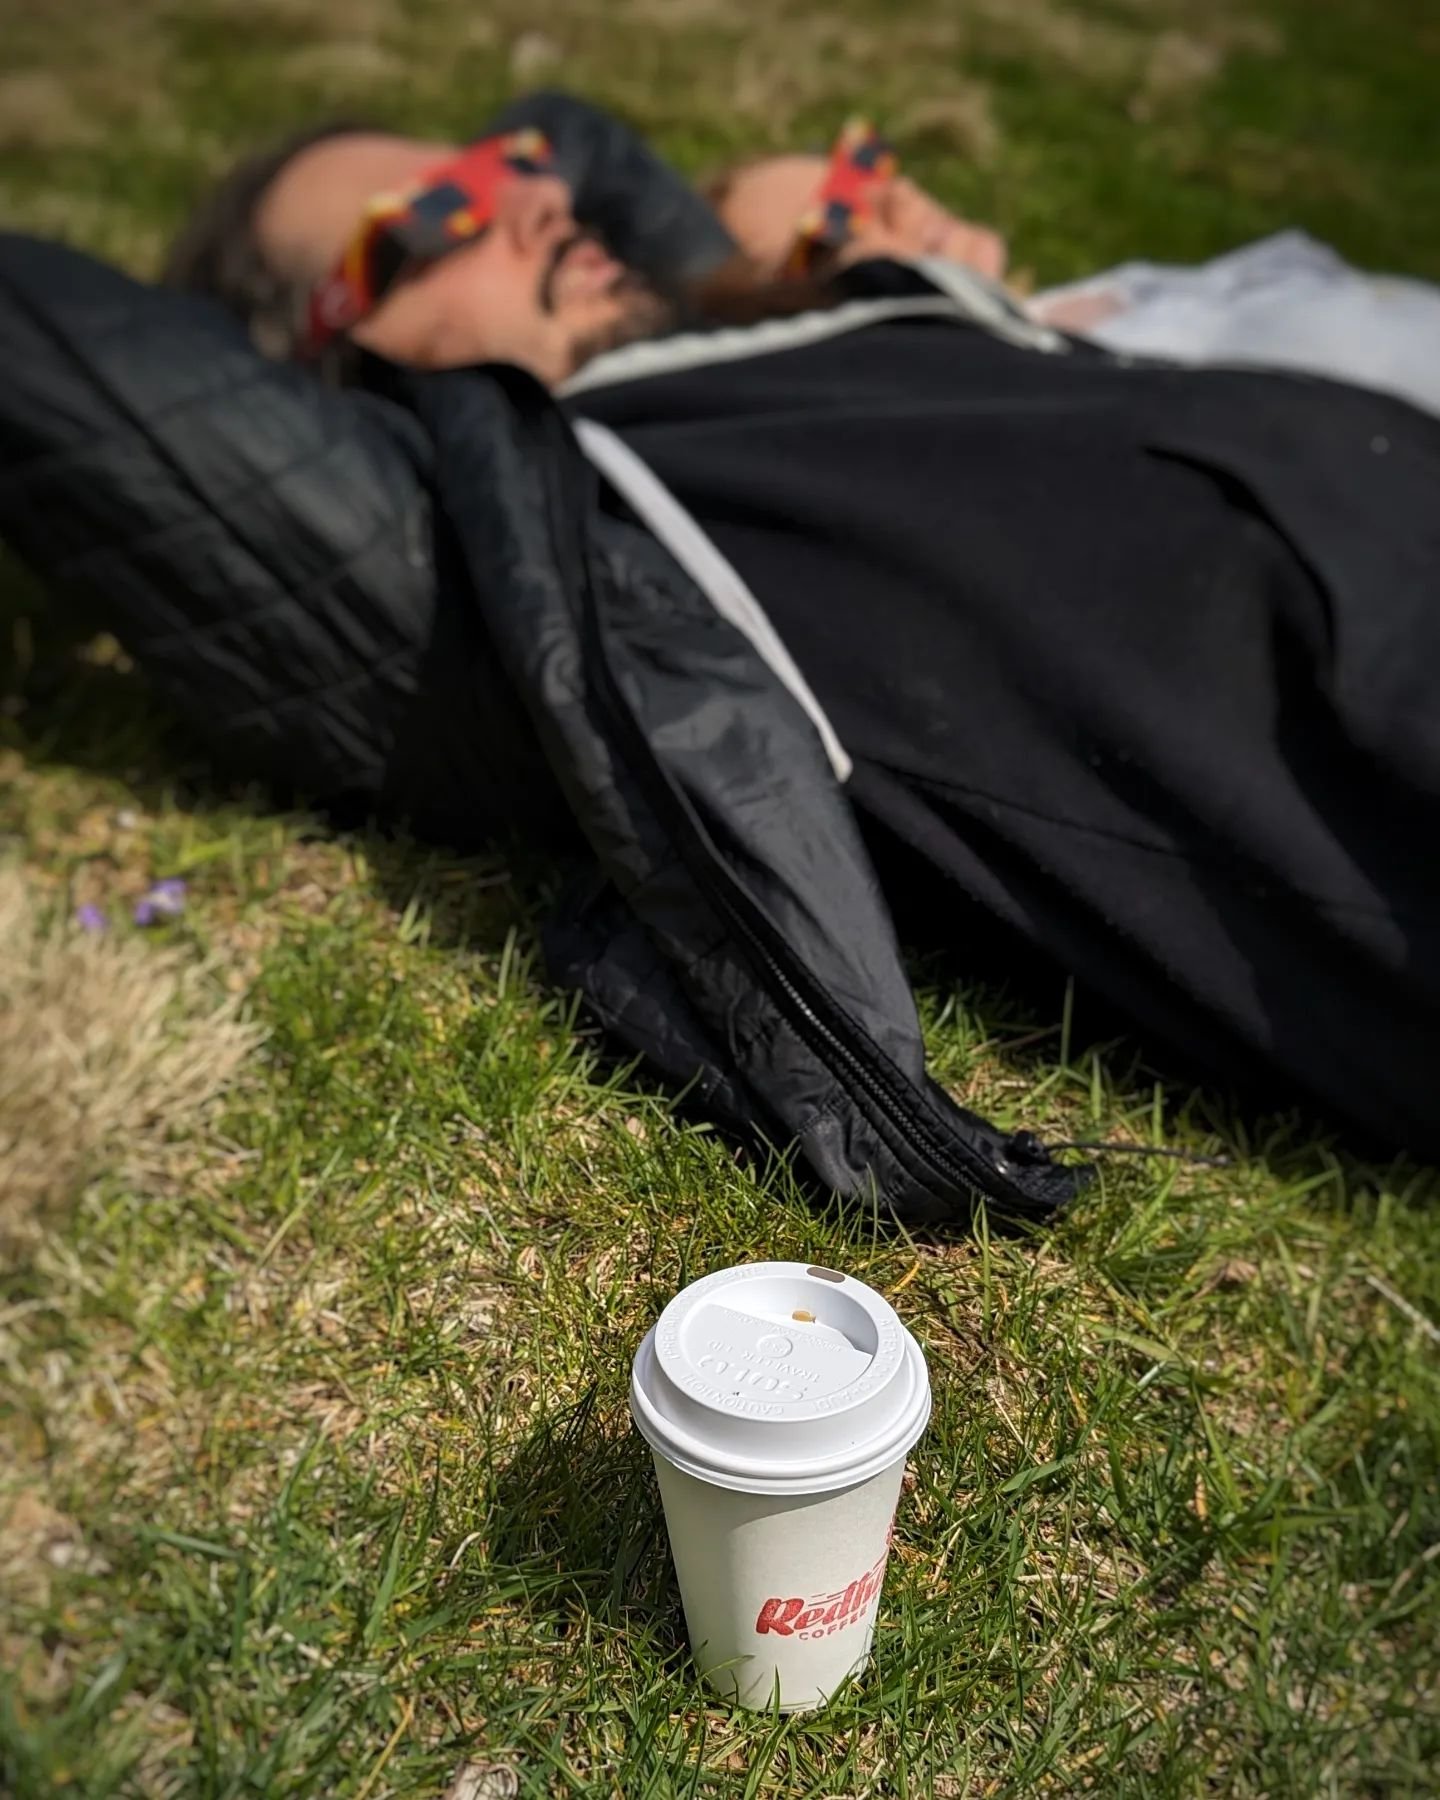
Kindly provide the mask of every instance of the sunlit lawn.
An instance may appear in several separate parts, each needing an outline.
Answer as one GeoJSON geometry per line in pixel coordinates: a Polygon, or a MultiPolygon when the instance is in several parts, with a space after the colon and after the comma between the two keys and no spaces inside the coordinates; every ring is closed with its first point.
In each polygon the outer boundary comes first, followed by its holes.
{"type": "MultiPolygon", "coordinates": [[[[1123,1162],[1046,1237],[911,1242],[817,1210],[778,1167],[749,1162],[613,1064],[532,966],[548,873],[501,848],[479,861],[358,838],[215,791],[110,648],[72,656],[61,621],[12,568],[3,578],[0,834],[15,906],[62,932],[45,967],[92,1024],[85,1074],[137,1041],[130,1020],[157,993],[179,1061],[152,1063],[115,1119],[16,1080],[19,1009],[39,1007],[38,951],[0,959],[0,1180],[41,1144],[0,1208],[0,1784],[4,1795],[440,1796],[464,1762],[489,1767],[484,1796],[1289,1796],[1433,1794],[1439,1765],[1440,1261],[1431,1176],[1356,1166],[1302,1119],[1276,1121],[1158,1085],[1133,1044],[1094,1049],[1061,989],[1040,1012],[933,973],[923,992],[937,1070],[978,1107],[1070,1137],[1115,1136],[1229,1154],[1228,1167],[1123,1162]],[[759,1254],[844,1264],[889,1293],[930,1354],[938,1411],[913,1461],[872,1670],[824,1716],[779,1722],[708,1705],[689,1670],[652,1484],[623,1406],[629,1354],[666,1297],[699,1272],[759,1254]],[[184,917],[145,935],[127,923],[132,902],[161,875],[187,880],[184,917]],[[106,909],[113,962],[61,929],[82,903],[106,909]],[[229,1038],[238,1006],[264,1041],[229,1038]]],[[[238,147],[315,109],[363,113],[437,133],[472,130],[516,87],[562,81],[621,107],[694,171],[768,143],[822,141],[856,103],[889,120],[913,165],[951,200],[1003,225],[1035,280],[1060,279],[1130,254],[1190,258],[1298,221],[1365,262],[1440,275],[1440,178],[1432,152],[1440,18],[1403,0],[1186,7],[1177,0],[725,4],[723,0],[593,0],[557,6],[274,0],[101,8],[11,0],[0,79],[0,217],[149,268],[190,193],[238,147]]]]}

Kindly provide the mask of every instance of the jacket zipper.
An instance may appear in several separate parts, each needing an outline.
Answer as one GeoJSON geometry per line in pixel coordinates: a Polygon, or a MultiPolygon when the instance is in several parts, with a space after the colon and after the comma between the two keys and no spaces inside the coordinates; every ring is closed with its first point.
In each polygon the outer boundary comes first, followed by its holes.
{"type": "MultiPolygon", "coordinates": [[[[584,631],[590,640],[609,712],[631,747],[632,761],[698,886],[745,946],[790,1023],[852,1100],[856,1100],[903,1167],[919,1160],[941,1176],[947,1184],[1017,1208],[1033,1216],[1054,1210],[1011,1182],[1009,1168],[963,1143],[942,1142],[919,1108],[895,1087],[895,1076],[846,1042],[839,1028],[821,1015],[824,1002],[801,991],[813,978],[790,958],[789,966],[765,940],[769,929],[753,920],[701,842],[617,687],[601,637],[588,548],[572,523],[585,517],[589,503],[578,482],[557,480],[556,469],[587,468],[564,427],[564,441],[539,459],[543,470],[551,539],[559,568],[572,570],[576,581],[566,590],[579,593],[584,631]]],[[[926,1174],[911,1167],[910,1172],[929,1184],[926,1174]]],[[[551,414],[551,425],[561,425],[559,414],[551,414]]]]}

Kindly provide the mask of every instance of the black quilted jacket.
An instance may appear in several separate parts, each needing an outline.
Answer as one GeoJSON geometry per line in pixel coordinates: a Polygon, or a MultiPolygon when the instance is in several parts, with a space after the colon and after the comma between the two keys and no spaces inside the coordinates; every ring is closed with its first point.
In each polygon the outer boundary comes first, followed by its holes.
{"type": "MultiPolygon", "coordinates": [[[[825,1188],[916,1222],[967,1216],[977,1195],[1012,1215],[1043,1217],[1069,1196],[1077,1179],[1026,1136],[1012,1139],[957,1105],[927,1077],[915,1007],[873,869],[811,723],[754,651],[643,531],[598,512],[594,479],[560,410],[530,377],[500,366],[418,378],[378,368],[367,392],[327,392],[305,372],[261,361],[236,323],[207,303],[150,288],[69,248],[0,235],[0,537],[60,591],[84,592],[226,768],[463,842],[515,827],[547,842],[583,844],[592,879],[547,935],[554,976],[577,988],[616,1036],[729,1124],[799,1151],[825,1188]],[[722,700],[724,736],[709,729],[722,700]]],[[[592,215],[638,184],[644,256],[695,265],[716,254],[715,228],[634,159],[633,140],[603,135],[586,153],[592,215]]],[[[594,138],[595,114],[567,115],[594,138]]]]}

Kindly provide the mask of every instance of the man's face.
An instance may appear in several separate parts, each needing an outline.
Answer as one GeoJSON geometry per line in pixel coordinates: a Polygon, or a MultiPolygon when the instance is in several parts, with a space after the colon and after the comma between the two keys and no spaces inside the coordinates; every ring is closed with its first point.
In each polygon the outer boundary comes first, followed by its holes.
{"type": "MultiPolygon", "coordinates": [[[[851,238],[835,259],[841,265],[871,257],[935,257],[963,264],[995,280],[1003,276],[1008,258],[1005,243],[994,231],[964,221],[907,178],[897,175],[874,182],[869,216],[857,221],[851,238]]],[[[801,221],[813,205],[827,174],[827,160],[821,156],[789,155],[763,159],[740,169],[731,179],[718,211],[742,250],[767,271],[779,272],[785,264],[801,221]]]]}
{"type": "MultiPolygon", "coordinates": [[[[492,224],[472,242],[406,274],[349,334],[356,343],[396,362],[432,370],[490,361],[513,362],[556,386],[599,351],[658,332],[667,321],[667,309],[647,285],[624,269],[575,224],[567,184],[552,175],[515,175],[499,189],[492,224]]],[[[300,153],[283,169],[261,201],[256,221],[262,245],[280,267],[303,270],[318,280],[336,264],[371,197],[411,186],[426,172],[458,152],[455,146],[357,132],[322,142],[300,153]]]]}

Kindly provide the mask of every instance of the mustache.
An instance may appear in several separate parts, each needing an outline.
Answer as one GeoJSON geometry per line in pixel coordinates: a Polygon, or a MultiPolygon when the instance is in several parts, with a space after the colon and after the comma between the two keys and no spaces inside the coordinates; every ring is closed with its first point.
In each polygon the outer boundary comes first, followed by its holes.
{"type": "Polygon", "coordinates": [[[599,235],[593,231],[580,229],[559,243],[552,253],[549,261],[540,278],[539,299],[542,310],[548,314],[554,312],[556,295],[555,291],[559,270],[565,259],[574,249],[583,244],[600,244],[599,235]]]}
{"type": "MultiPolygon", "coordinates": [[[[592,244],[609,254],[607,247],[599,232],[581,227],[557,245],[540,277],[538,296],[540,307],[547,314],[553,314],[556,302],[556,289],[559,270],[570,253],[579,246],[592,244]]],[[[650,285],[644,277],[629,268],[622,267],[611,285],[610,292],[631,291],[650,292],[650,285]]]]}

